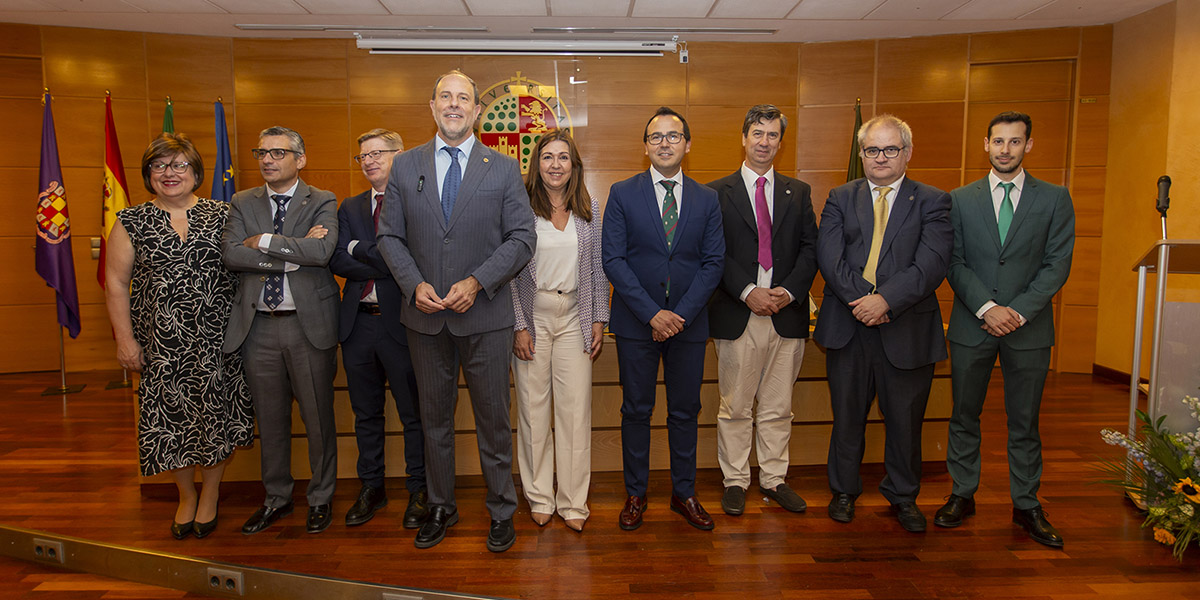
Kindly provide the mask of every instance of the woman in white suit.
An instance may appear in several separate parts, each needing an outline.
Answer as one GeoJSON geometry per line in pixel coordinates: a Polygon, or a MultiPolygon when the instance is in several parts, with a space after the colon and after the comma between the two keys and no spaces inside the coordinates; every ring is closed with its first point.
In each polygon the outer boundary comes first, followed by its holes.
{"type": "Polygon", "coordinates": [[[540,526],[547,525],[556,511],[571,529],[581,532],[588,516],[587,495],[590,482],[592,363],[601,353],[603,329],[609,318],[609,285],[601,264],[601,221],[598,201],[590,197],[584,184],[584,166],[575,144],[567,130],[555,130],[542,135],[534,150],[535,163],[530,169],[525,182],[536,221],[537,246],[533,257],[511,284],[516,319],[512,367],[518,404],[518,464],[524,494],[530,506],[532,519],[540,526]],[[557,471],[558,490],[553,489],[557,471]]]}

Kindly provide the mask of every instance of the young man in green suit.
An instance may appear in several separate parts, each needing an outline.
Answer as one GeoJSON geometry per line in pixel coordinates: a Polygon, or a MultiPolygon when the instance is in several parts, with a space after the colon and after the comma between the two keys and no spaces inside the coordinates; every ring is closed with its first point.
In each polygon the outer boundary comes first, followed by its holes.
{"type": "Polygon", "coordinates": [[[935,516],[935,525],[954,528],[975,511],[973,495],[978,488],[980,471],[980,416],[997,354],[1001,362],[1008,433],[1008,457],[1014,522],[1024,528],[1036,542],[1060,548],[1064,540],[1047,519],[1037,497],[1042,469],[1041,443],[1038,428],[1038,413],[1054,340],[1052,299],[1068,278],[1073,251],[1075,222],[1072,201],[1066,188],[1035,179],[1021,168],[1023,157],[1033,147],[1031,118],[1023,113],[1006,111],[991,119],[985,144],[992,167],[988,176],[953,191],[951,217],[956,239],[947,278],[956,296],[947,333],[950,350],[954,409],[949,423],[948,468],[953,480],[952,494],[935,516]]]}

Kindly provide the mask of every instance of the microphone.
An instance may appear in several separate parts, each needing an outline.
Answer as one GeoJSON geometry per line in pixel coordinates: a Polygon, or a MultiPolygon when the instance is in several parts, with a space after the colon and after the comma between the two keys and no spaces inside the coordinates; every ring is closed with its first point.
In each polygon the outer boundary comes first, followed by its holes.
{"type": "Polygon", "coordinates": [[[425,177],[424,176],[420,176],[418,181],[417,190],[418,193],[422,192],[425,179],[425,177]]]}
{"type": "Polygon", "coordinates": [[[1171,180],[1169,176],[1163,174],[1158,180],[1157,184],[1158,188],[1158,192],[1156,208],[1164,218],[1169,207],[1170,199],[1168,194],[1171,184],[1171,180]]]}

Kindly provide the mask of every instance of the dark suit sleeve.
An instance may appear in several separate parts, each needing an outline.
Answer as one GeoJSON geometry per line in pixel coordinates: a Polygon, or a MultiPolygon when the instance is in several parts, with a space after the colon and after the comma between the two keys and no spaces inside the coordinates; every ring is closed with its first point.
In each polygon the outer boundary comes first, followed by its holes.
{"type": "Polygon", "coordinates": [[[1028,321],[1035,319],[1050,303],[1053,297],[1065,283],[1068,277],[1073,256],[1073,249],[1075,233],[1075,219],[1072,201],[1066,188],[1056,187],[1057,192],[1046,245],[1040,269],[1027,288],[1008,305],[1028,321]]]}
{"type": "Polygon", "coordinates": [[[616,293],[634,315],[642,323],[647,324],[662,309],[649,295],[628,263],[628,236],[630,232],[621,193],[615,183],[610,189],[610,193],[605,210],[605,219],[602,231],[602,254],[604,270],[616,293]]]}
{"type": "Polygon", "coordinates": [[[864,279],[860,271],[850,266],[846,261],[845,212],[854,210],[850,198],[838,198],[836,187],[831,193],[825,204],[818,233],[817,254],[818,265],[827,287],[844,305],[872,292],[872,285],[864,279]]]}
{"type": "Polygon", "coordinates": [[[378,263],[364,259],[372,253],[378,257],[378,252],[374,239],[359,240],[352,255],[348,250],[349,243],[356,240],[351,239],[353,230],[350,219],[351,199],[346,199],[338,210],[339,235],[335,249],[329,263],[330,269],[334,274],[350,280],[362,280],[386,278],[390,276],[380,256],[378,263]],[[368,250],[364,252],[364,246],[369,246],[368,250]]]}
{"type": "Polygon", "coordinates": [[[519,165],[516,161],[497,161],[509,169],[506,179],[501,215],[503,235],[503,241],[489,257],[470,273],[481,285],[489,299],[493,299],[516,274],[528,263],[536,247],[536,234],[534,230],[534,220],[525,186],[520,174],[519,165]]]}
{"type": "Polygon", "coordinates": [[[265,253],[274,258],[303,266],[327,266],[336,245],[338,235],[337,204],[336,197],[329,192],[313,193],[312,201],[318,203],[314,217],[303,229],[305,234],[312,226],[321,225],[329,231],[324,238],[308,238],[301,235],[297,237],[272,234],[269,246],[265,253]]]}
{"type": "Polygon", "coordinates": [[[708,302],[719,282],[724,271],[725,245],[721,211],[714,192],[705,188],[699,188],[708,192],[708,197],[703,199],[706,203],[705,227],[702,241],[700,264],[687,291],[676,306],[674,312],[684,319],[686,324],[691,324],[702,310],[706,310],[708,302]]]}
{"type": "Polygon", "coordinates": [[[247,238],[265,232],[257,231],[249,231],[247,225],[246,204],[253,198],[248,194],[240,197],[236,197],[231,201],[229,212],[222,235],[223,257],[224,263],[231,271],[245,272],[283,273],[285,269],[285,261],[273,260],[258,249],[246,247],[243,243],[247,238]]]}
{"type": "Polygon", "coordinates": [[[950,195],[946,192],[925,186],[924,191],[925,196],[919,203],[921,226],[920,239],[912,263],[891,276],[878,287],[877,291],[887,302],[892,316],[902,313],[935,291],[946,275],[954,242],[954,232],[950,222],[950,195]]]}
{"type": "MultiPolygon", "coordinates": [[[[416,159],[407,157],[403,154],[395,159],[386,190],[383,208],[380,213],[377,243],[378,249],[406,299],[411,302],[417,286],[425,280],[408,247],[404,201],[399,183],[411,175],[413,170],[409,163],[416,159]]],[[[414,198],[410,201],[419,201],[419,198],[414,198]]]]}
{"type": "Polygon", "coordinates": [[[972,191],[961,188],[952,192],[952,205],[950,216],[954,240],[952,253],[947,275],[947,279],[952,289],[962,302],[970,311],[974,312],[993,299],[991,291],[966,263],[964,220],[963,210],[969,210],[968,202],[972,193],[978,193],[978,190],[972,191]]]}
{"type": "Polygon", "coordinates": [[[816,249],[818,236],[818,231],[811,199],[811,189],[808,185],[800,184],[799,210],[800,209],[798,237],[800,241],[795,264],[791,272],[779,280],[779,285],[787,290],[797,301],[807,305],[808,293],[811,288],[817,269],[816,249]]]}

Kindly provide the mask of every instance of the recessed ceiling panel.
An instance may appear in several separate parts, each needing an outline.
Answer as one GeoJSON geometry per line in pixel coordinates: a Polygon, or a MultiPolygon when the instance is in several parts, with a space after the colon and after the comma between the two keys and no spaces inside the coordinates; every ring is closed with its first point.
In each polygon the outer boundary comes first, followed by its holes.
{"type": "Polygon", "coordinates": [[[292,0],[256,0],[250,3],[243,0],[209,0],[210,2],[231,13],[238,14],[253,14],[270,15],[293,14],[307,14],[306,10],[292,0]]]}
{"type": "Polygon", "coordinates": [[[962,6],[964,0],[888,0],[868,15],[866,19],[908,20],[938,20],[954,10],[962,6]]]}
{"type": "Polygon", "coordinates": [[[550,6],[554,17],[625,17],[628,13],[631,0],[550,0],[550,6]]]}
{"type": "Polygon", "coordinates": [[[121,13],[136,13],[144,11],[119,0],[43,0],[46,4],[58,9],[76,12],[121,13]]]}
{"type": "Polygon", "coordinates": [[[379,0],[392,15],[411,16],[450,16],[467,15],[466,7],[461,0],[379,0]]]}
{"type": "Polygon", "coordinates": [[[711,13],[711,17],[726,18],[753,19],[778,19],[786,17],[799,2],[795,0],[757,0],[753,1],[741,0],[718,0],[711,13]]]}
{"type": "Polygon", "coordinates": [[[685,18],[704,18],[716,0],[634,0],[633,17],[662,17],[685,18]]]}
{"type": "Polygon", "coordinates": [[[2,10],[5,12],[41,12],[58,10],[57,8],[45,2],[37,0],[15,0],[7,1],[3,1],[2,10]]]}
{"type": "Polygon", "coordinates": [[[1105,23],[1114,22],[1140,13],[1166,3],[1160,0],[1058,0],[1024,18],[1041,20],[1046,19],[1066,19],[1098,23],[1105,23]]]}
{"type": "Polygon", "coordinates": [[[465,0],[472,14],[480,16],[547,16],[546,0],[465,0]]]}
{"type": "Polygon", "coordinates": [[[388,15],[388,11],[376,0],[293,0],[310,13],[316,15],[388,15]]]}
{"type": "Polygon", "coordinates": [[[227,12],[205,0],[125,0],[126,3],[143,10],[153,13],[199,14],[223,14],[227,12]]]}
{"type": "Polygon", "coordinates": [[[793,19],[842,20],[854,20],[861,19],[882,4],[885,0],[802,0],[798,6],[788,16],[793,19]]]}
{"type": "Polygon", "coordinates": [[[994,0],[972,0],[966,4],[946,15],[945,19],[954,20],[1006,20],[1018,18],[1030,12],[1054,2],[1054,0],[1007,0],[1001,3],[994,0]]]}

